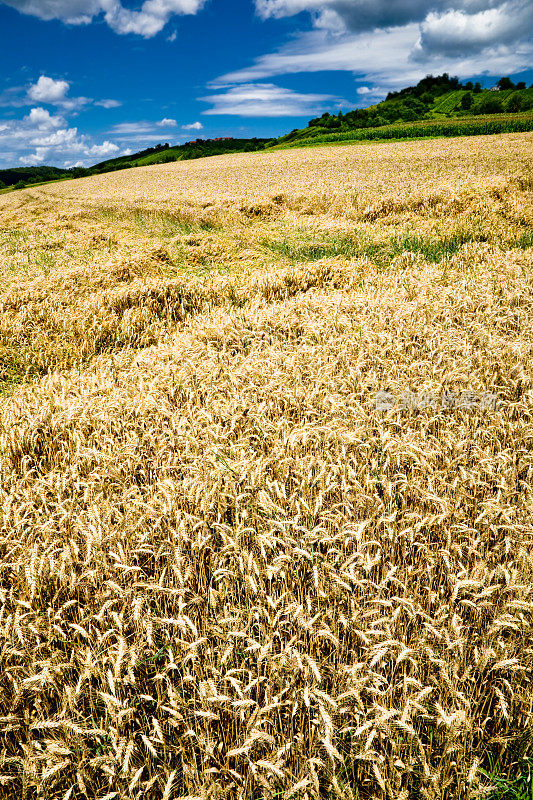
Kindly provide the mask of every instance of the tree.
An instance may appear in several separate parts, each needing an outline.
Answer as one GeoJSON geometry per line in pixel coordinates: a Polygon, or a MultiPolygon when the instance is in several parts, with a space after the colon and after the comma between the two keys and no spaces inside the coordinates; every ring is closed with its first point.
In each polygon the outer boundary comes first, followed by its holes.
{"type": "Polygon", "coordinates": [[[503,107],[501,99],[487,93],[487,95],[480,104],[479,108],[479,112],[483,114],[487,114],[500,113],[503,111],[503,107]]]}
{"type": "Polygon", "coordinates": [[[474,87],[474,85],[472,81],[468,81],[465,85],[465,89],[472,91],[474,87]]]}
{"type": "Polygon", "coordinates": [[[496,87],[497,85],[500,90],[510,90],[515,88],[514,84],[509,77],[503,77],[497,82],[496,87]]]}
{"type": "Polygon", "coordinates": [[[510,112],[519,112],[522,108],[522,97],[519,95],[515,95],[511,97],[511,98],[506,109],[510,112]]]}
{"type": "Polygon", "coordinates": [[[475,93],[479,93],[482,91],[482,87],[480,82],[476,82],[474,86],[473,91],[475,93]]]}
{"type": "Polygon", "coordinates": [[[526,89],[526,83],[523,81],[521,81],[517,83],[515,87],[518,90],[522,90],[526,89]]]}
{"type": "Polygon", "coordinates": [[[461,102],[461,108],[464,110],[468,110],[472,107],[473,101],[472,95],[469,91],[462,97],[461,102]]]}
{"type": "Polygon", "coordinates": [[[21,180],[16,183],[13,188],[16,189],[22,189],[26,188],[26,186],[25,182],[21,180]]]}
{"type": "Polygon", "coordinates": [[[0,190],[4,189],[5,188],[5,184],[4,182],[0,180],[0,190]]]}

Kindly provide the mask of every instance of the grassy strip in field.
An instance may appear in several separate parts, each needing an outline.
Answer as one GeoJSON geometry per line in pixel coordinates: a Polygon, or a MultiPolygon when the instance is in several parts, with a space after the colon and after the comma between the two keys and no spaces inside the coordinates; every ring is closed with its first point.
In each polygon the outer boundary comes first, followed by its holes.
{"type": "MultiPolygon", "coordinates": [[[[33,324],[30,338],[22,336],[19,318],[27,312],[15,299],[11,311],[4,309],[0,317],[0,378],[3,391],[26,378],[38,377],[50,369],[84,364],[97,355],[119,351],[127,347],[139,348],[154,344],[191,314],[229,302],[236,307],[242,307],[265,291],[259,286],[257,291],[244,290],[236,273],[225,276],[214,264],[210,269],[205,259],[201,259],[178,277],[174,267],[146,262],[145,267],[123,267],[126,282],[122,286],[97,291],[91,286],[73,293],[66,308],[64,297],[56,297],[51,287],[46,299],[46,308],[33,304],[33,324]],[[150,285],[141,290],[127,284],[144,271],[155,276],[150,285]],[[209,280],[205,286],[196,282],[204,277],[209,280]]],[[[454,235],[435,238],[404,234],[379,243],[347,236],[332,237],[312,242],[292,241],[263,242],[266,248],[288,260],[294,265],[339,257],[348,258],[367,257],[379,272],[387,268],[395,257],[408,252],[418,254],[428,263],[438,263],[457,254],[464,244],[484,240],[470,233],[460,232],[454,235]]],[[[301,290],[298,283],[292,288],[282,280],[278,288],[271,286],[272,297],[296,294],[301,290]]],[[[310,280],[302,285],[304,291],[316,284],[311,275],[310,280]]],[[[531,246],[531,235],[524,234],[523,247],[531,246]]],[[[327,285],[328,279],[325,272],[319,283],[327,285]]],[[[333,274],[332,285],[338,279],[333,274]]]]}
{"type": "MultiPolygon", "coordinates": [[[[464,244],[487,241],[487,237],[483,232],[473,231],[459,231],[451,235],[426,237],[405,233],[380,242],[370,241],[367,235],[350,235],[318,237],[312,241],[292,240],[264,241],[263,246],[294,263],[339,257],[348,258],[367,257],[380,268],[384,268],[397,256],[407,252],[419,254],[429,263],[438,263],[457,254],[464,244]]],[[[526,249],[533,246],[533,235],[530,230],[516,236],[508,245],[522,249],[526,249]]]]}
{"type": "Polygon", "coordinates": [[[159,210],[149,211],[145,209],[124,210],[111,207],[103,207],[98,209],[98,214],[101,218],[113,221],[124,220],[129,224],[133,223],[138,231],[150,236],[160,236],[164,238],[172,237],[178,234],[189,234],[202,231],[207,231],[219,227],[215,222],[207,218],[197,219],[192,212],[190,216],[182,213],[159,210]]]}

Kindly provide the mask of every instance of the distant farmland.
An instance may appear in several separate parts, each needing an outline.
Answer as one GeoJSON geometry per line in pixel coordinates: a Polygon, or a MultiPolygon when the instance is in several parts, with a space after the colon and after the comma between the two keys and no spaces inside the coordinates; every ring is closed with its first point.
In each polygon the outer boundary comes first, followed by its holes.
{"type": "Polygon", "coordinates": [[[411,122],[398,122],[388,125],[341,131],[329,131],[319,128],[308,128],[282,137],[275,147],[333,143],[337,142],[391,140],[467,136],[517,132],[528,132],[533,130],[533,112],[529,111],[518,114],[496,114],[454,118],[430,119],[411,122]]]}

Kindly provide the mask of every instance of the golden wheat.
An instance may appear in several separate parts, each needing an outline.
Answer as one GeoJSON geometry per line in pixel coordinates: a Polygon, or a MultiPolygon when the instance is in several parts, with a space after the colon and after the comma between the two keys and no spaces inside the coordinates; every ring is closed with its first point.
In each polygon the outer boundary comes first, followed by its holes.
{"type": "Polygon", "coordinates": [[[126,171],[2,196],[0,327],[2,529],[0,533],[0,794],[5,797],[104,800],[210,798],[474,798],[485,790],[479,769],[487,752],[504,757],[511,744],[530,747],[533,715],[533,330],[531,133],[499,136],[232,156],[126,171]],[[375,409],[374,396],[384,388],[397,397],[406,392],[498,392],[497,407],[442,407],[375,409]]]}

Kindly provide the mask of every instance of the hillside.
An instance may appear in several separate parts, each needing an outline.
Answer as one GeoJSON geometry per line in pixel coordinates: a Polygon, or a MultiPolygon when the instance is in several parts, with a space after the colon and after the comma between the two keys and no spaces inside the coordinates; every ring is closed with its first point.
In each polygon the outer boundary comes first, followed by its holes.
{"type": "Polygon", "coordinates": [[[0,782],[2,799],[70,800],[495,800],[487,773],[529,784],[533,716],[533,133],[230,154],[106,173],[0,195],[0,262],[0,782]]]}
{"type": "Polygon", "coordinates": [[[386,100],[369,107],[335,115],[325,113],[320,117],[310,120],[306,128],[295,130],[279,138],[273,145],[305,143],[309,141],[328,141],[348,139],[396,138],[375,133],[377,128],[394,128],[398,131],[397,138],[405,138],[410,130],[416,131],[418,122],[433,122],[432,135],[453,135],[453,123],[463,125],[464,132],[481,133],[499,132],[479,127],[481,122],[494,123],[497,117],[500,132],[516,130],[530,130],[533,123],[533,103],[533,87],[527,88],[522,84],[513,85],[508,78],[501,78],[498,85],[506,87],[498,90],[482,89],[480,84],[460,84],[457,78],[451,78],[445,73],[440,76],[428,76],[416,85],[388,95],[386,100]],[[512,127],[519,114],[523,124],[512,127]],[[439,133],[439,123],[442,123],[443,133],[439,133]],[[359,132],[356,138],[352,135],[354,131],[359,132]]]}
{"type": "Polygon", "coordinates": [[[89,168],[78,167],[66,169],[44,166],[0,170],[0,191],[5,187],[21,188],[55,180],[63,180],[153,164],[158,164],[237,152],[253,152],[271,148],[336,142],[486,134],[512,132],[525,132],[533,129],[533,87],[526,88],[523,84],[514,84],[507,78],[501,78],[497,85],[498,91],[482,89],[480,84],[467,83],[463,86],[457,78],[445,74],[438,76],[427,76],[416,85],[389,94],[385,101],[369,107],[335,115],[327,113],[310,121],[305,129],[297,129],[276,139],[255,138],[245,139],[226,137],[215,139],[199,139],[180,145],[161,144],[136,153],[102,161],[89,168]]]}
{"type": "Polygon", "coordinates": [[[4,186],[9,187],[21,183],[27,184],[30,183],[44,182],[56,180],[66,177],[74,177],[63,169],[48,166],[36,167],[25,167],[6,169],[0,169],[0,189],[4,186]]]}
{"type": "Polygon", "coordinates": [[[416,85],[389,94],[385,101],[368,107],[334,115],[327,113],[310,121],[305,129],[297,129],[276,139],[239,139],[228,137],[216,139],[200,139],[171,147],[167,142],[133,154],[106,160],[87,168],[77,167],[66,170],[48,166],[19,168],[0,170],[0,190],[4,187],[20,188],[45,182],[82,177],[135,167],[192,159],[235,152],[252,152],[265,149],[343,141],[356,141],[483,134],[528,131],[533,129],[533,87],[527,88],[522,84],[514,84],[507,78],[500,79],[494,91],[469,82],[462,85],[457,78],[445,74],[438,76],[427,76],[416,85]]]}
{"type": "Polygon", "coordinates": [[[272,140],[255,138],[249,139],[230,138],[216,139],[200,139],[171,147],[167,144],[155,146],[136,153],[102,161],[89,168],[75,167],[67,170],[48,166],[19,168],[0,170],[0,186],[23,188],[22,185],[32,185],[50,181],[83,177],[151,164],[157,164],[236,152],[251,152],[261,149],[272,140]]]}

